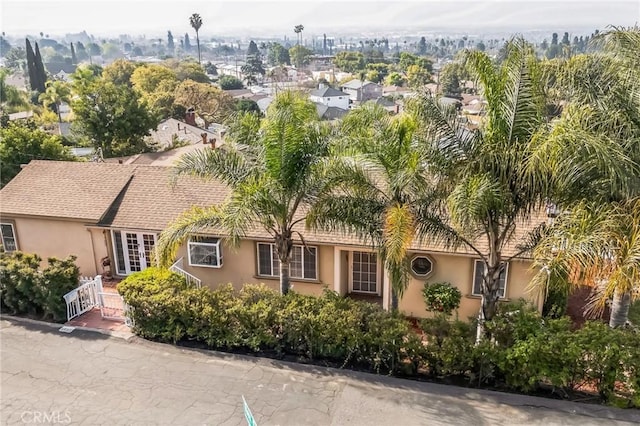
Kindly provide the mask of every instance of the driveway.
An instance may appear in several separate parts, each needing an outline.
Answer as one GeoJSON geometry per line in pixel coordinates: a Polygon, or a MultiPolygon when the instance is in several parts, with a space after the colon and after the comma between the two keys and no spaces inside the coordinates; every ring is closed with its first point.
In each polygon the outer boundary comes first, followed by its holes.
{"type": "Polygon", "coordinates": [[[69,334],[59,333],[58,328],[4,318],[0,322],[1,410],[0,425],[25,424],[148,425],[245,425],[242,402],[243,395],[259,425],[533,425],[581,425],[640,424],[640,411],[620,410],[605,407],[408,381],[386,377],[299,365],[257,358],[183,349],[133,338],[128,341],[95,333],[76,330],[69,334]]]}

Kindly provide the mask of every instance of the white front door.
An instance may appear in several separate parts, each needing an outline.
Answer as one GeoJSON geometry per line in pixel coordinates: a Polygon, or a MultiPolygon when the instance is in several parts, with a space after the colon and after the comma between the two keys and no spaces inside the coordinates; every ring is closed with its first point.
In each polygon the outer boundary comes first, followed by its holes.
{"type": "Polygon", "coordinates": [[[152,252],[156,242],[156,235],[146,233],[131,231],[112,231],[114,251],[114,255],[116,260],[116,270],[119,275],[128,275],[133,272],[141,271],[151,266],[152,252]]]}

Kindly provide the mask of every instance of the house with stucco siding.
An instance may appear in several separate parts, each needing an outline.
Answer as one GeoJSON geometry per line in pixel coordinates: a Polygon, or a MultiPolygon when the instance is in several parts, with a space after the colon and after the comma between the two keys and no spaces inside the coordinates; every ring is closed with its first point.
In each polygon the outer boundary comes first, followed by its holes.
{"type": "MultiPolygon", "coordinates": [[[[36,253],[43,258],[75,255],[82,275],[110,274],[116,277],[123,277],[154,264],[154,247],[161,232],[167,225],[193,206],[204,206],[222,204],[231,192],[223,183],[183,176],[175,182],[170,179],[170,167],[153,165],[33,160],[0,191],[0,235],[4,249],[36,253]]],[[[291,269],[293,290],[301,293],[319,295],[326,287],[342,295],[359,298],[390,307],[391,292],[389,279],[377,254],[366,242],[354,236],[337,232],[310,231],[300,227],[306,246],[300,240],[293,250],[291,269]]],[[[237,248],[229,246],[220,230],[211,229],[207,234],[192,238],[179,249],[173,269],[197,278],[202,284],[213,288],[221,284],[232,283],[238,290],[244,283],[263,283],[275,289],[279,286],[278,264],[271,238],[263,229],[257,227],[249,230],[237,248]]],[[[480,277],[483,265],[473,253],[463,248],[453,251],[430,240],[413,243],[410,251],[411,281],[398,306],[405,314],[415,317],[427,316],[421,292],[425,282],[448,282],[459,288],[464,296],[458,313],[461,319],[476,315],[479,308],[480,277]]],[[[507,264],[501,279],[502,300],[528,298],[541,308],[542,300],[526,290],[532,274],[530,259],[516,257],[507,264]]],[[[547,218],[535,217],[532,221],[517,228],[516,232],[521,234],[547,218]]],[[[506,258],[516,253],[515,244],[502,249],[506,258]]]]}

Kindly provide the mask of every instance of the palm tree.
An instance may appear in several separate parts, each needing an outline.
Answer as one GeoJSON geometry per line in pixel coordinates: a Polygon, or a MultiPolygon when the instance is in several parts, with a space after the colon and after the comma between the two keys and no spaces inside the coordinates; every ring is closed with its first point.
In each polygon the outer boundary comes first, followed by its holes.
{"type": "Polygon", "coordinates": [[[297,35],[297,45],[300,45],[302,41],[302,33],[304,29],[304,26],[300,24],[301,25],[297,25],[294,27],[294,31],[297,35]]]}
{"type": "Polygon", "coordinates": [[[638,168],[640,136],[640,60],[637,53],[640,49],[640,27],[628,29],[614,29],[600,35],[595,41],[603,47],[601,53],[593,55],[578,55],[565,62],[554,80],[562,98],[572,101],[555,125],[554,132],[557,138],[580,145],[586,140],[598,140],[609,149],[600,153],[611,159],[610,168],[616,167],[618,161],[630,158],[635,161],[624,161],[626,174],[617,176],[621,190],[614,190],[608,181],[595,178],[589,179],[597,184],[588,186],[588,191],[580,190],[585,182],[574,182],[572,194],[585,200],[576,205],[567,204],[567,211],[554,225],[536,253],[536,262],[546,268],[554,279],[547,282],[539,275],[535,282],[542,287],[551,285],[562,286],[571,280],[580,283],[595,286],[594,306],[601,309],[608,298],[613,298],[610,325],[613,327],[626,324],[630,299],[637,284],[637,265],[635,257],[637,248],[639,204],[638,168]]]}
{"type": "Polygon", "coordinates": [[[39,96],[39,101],[42,102],[44,106],[53,105],[57,113],[59,119],[59,123],[62,123],[61,113],[60,109],[62,102],[69,102],[71,93],[69,86],[65,82],[56,80],[51,82],[51,80],[46,82],[46,91],[39,96]]]}
{"type": "Polygon", "coordinates": [[[531,284],[538,287],[585,285],[593,287],[592,300],[587,310],[600,313],[609,299],[613,300],[609,325],[613,327],[624,326],[628,321],[628,314],[631,300],[640,298],[640,198],[625,202],[608,204],[581,202],[556,218],[548,234],[534,250],[535,264],[540,270],[531,284]]]}
{"type": "Polygon", "coordinates": [[[597,186],[615,189],[624,182],[625,168],[633,164],[625,154],[611,144],[596,138],[576,139],[559,137],[549,129],[539,67],[531,46],[519,37],[506,44],[504,61],[498,67],[483,51],[465,51],[466,65],[479,82],[487,104],[487,113],[481,126],[476,132],[463,129],[454,110],[441,108],[437,100],[423,95],[420,101],[425,130],[432,141],[434,162],[442,165],[441,173],[448,174],[451,186],[447,200],[448,220],[436,226],[449,233],[448,246],[465,246],[477,255],[484,265],[481,288],[481,306],[478,318],[477,342],[485,337],[484,323],[495,315],[498,301],[500,276],[510,261],[530,251],[539,239],[543,224],[524,235],[516,230],[526,222],[532,220],[550,198],[569,193],[580,183],[584,193],[597,186]],[[518,248],[507,256],[502,254],[507,245],[518,248]]]}
{"type": "Polygon", "coordinates": [[[198,13],[195,13],[190,16],[189,21],[191,26],[196,32],[196,37],[198,53],[198,59],[200,65],[201,63],[201,56],[199,38],[199,29],[201,28],[202,24],[202,19],[198,13]]]}
{"type": "Polygon", "coordinates": [[[236,246],[249,229],[258,225],[273,237],[276,253],[280,262],[280,289],[283,294],[288,293],[290,286],[289,268],[295,236],[304,244],[301,227],[305,220],[305,212],[318,196],[328,190],[328,182],[323,178],[322,165],[328,150],[329,128],[318,122],[315,105],[298,94],[283,92],[276,96],[262,121],[250,112],[239,116],[232,124],[223,148],[215,150],[203,150],[183,156],[175,166],[175,174],[217,179],[229,186],[231,193],[226,203],[220,207],[194,208],[169,226],[159,237],[158,251],[161,264],[166,265],[172,260],[176,249],[191,235],[201,232],[211,226],[216,226],[227,234],[229,243],[236,246]]]}
{"type": "Polygon", "coordinates": [[[428,170],[427,150],[414,136],[417,124],[413,116],[408,113],[391,117],[379,104],[367,103],[347,115],[341,127],[341,140],[335,153],[341,155],[334,160],[327,173],[331,176],[333,192],[317,202],[306,219],[309,227],[352,232],[366,240],[370,239],[380,255],[392,286],[392,308],[397,310],[398,298],[402,296],[409,282],[409,268],[407,262],[407,251],[424,221],[431,218],[427,213],[429,207],[434,201],[434,185],[428,170]]]}

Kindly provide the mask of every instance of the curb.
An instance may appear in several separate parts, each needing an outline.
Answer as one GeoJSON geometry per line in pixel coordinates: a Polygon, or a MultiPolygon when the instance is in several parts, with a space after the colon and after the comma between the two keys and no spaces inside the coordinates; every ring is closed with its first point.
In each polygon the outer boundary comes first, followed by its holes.
{"type": "MultiPolygon", "coordinates": [[[[129,342],[133,340],[136,336],[132,333],[128,332],[123,332],[80,326],[70,326],[77,330],[101,334],[120,339],[129,342]]],[[[54,323],[40,320],[36,320],[29,318],[0,314],[0,320],[8,320],[47,327],[59,329],[66,325],[62,323],[54,323]]]]}

